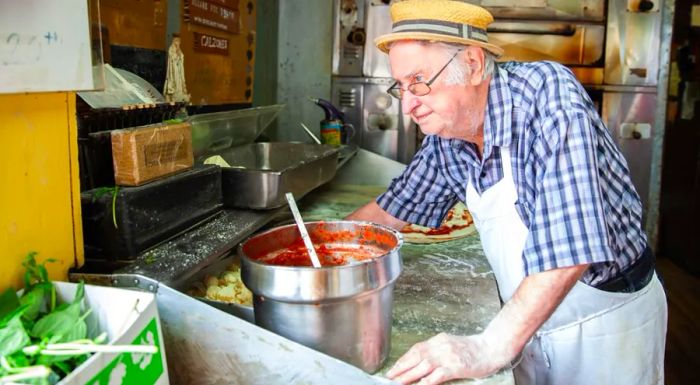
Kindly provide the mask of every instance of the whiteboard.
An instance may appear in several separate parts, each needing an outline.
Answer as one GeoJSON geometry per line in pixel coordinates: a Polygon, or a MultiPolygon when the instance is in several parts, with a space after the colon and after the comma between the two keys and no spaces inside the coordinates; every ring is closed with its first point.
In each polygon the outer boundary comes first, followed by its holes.
{"type": "Polygon", "coordinates": [[[95,89],[90,36],[90,26],[87,0],[0,0],[0,93],[86,90],[95,89]]]}

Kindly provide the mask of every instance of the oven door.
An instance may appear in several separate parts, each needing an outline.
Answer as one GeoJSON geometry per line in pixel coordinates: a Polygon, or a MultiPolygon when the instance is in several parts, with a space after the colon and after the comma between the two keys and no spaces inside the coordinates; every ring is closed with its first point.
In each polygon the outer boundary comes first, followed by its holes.
{"type": "Polygon", "coordinates": [[[416,137],[417,127],[410,118],[403,115],[400,108],[400,102],[389,95],[386,90],[394,81],[390,78],[366,78],[334,77],[332,81],[332,102],[344,113],[346,122],[352,124],[356,131],[351,141],[360,147],[403,163],[408,163],[414,155],[416,148],[416,137]]]}
{"type": "Polygon", "coordinates": [[[527,19],[550,20],[585,21],[603,21],[605,17],[605,0],[582,0],[578,1],[568,0],[476,0],[471,2],[482,6],[489,10],[497,20],[504,19],[527,19]]]}
{"type": "Polygon", "coordinates": [[[517,21],[499,21],[492,23],[488,30],[490,39],[495,44],[503,48],[505,52],[500,61],[514,60],[521,61],[533,61],[546,60],[553,61],[569,66],[582,84],[602,84],[604,71],[603,66],[605,50],[604,44],[605,38],[605,25],[597,22],[572,22],[519,20],[517,21]]]}

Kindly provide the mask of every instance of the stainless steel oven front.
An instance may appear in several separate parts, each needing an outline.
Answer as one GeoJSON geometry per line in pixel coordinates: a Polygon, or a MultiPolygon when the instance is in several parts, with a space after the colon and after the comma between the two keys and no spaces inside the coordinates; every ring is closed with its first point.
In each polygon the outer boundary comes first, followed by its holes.
{"type": "Polygon", "coordinates": [[[392,78],[342,77],[334,77],[332,84],[332,101],[345,115],[345,121],[352,124],[355,128],[355,134],[350,141],[363,148],[403,163],[408,163],[414,154],[416,146],[416,126],[409,117],[402,114],[400,108],[400,101],[390,96],[385,90],[394,82],[392,78]]]}

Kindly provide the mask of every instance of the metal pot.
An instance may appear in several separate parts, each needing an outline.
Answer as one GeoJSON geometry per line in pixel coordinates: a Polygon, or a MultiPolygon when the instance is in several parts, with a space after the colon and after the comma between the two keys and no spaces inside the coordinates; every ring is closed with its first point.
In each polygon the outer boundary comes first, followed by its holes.
{"type": "Polygon", "coordinates": [[[312,241],[316,244],[347,246],[367,245],[380,248],[384,253],[376,258],[344,265],[318,268],[269,265],[258,261],[256,257],[287,248],[299,241],[299,234],[295,224],[278,227],[254,236],[239,245],[243,282],[253,292],[255,320],[257,325],[290,339],[359,367],[369,373],[373,373],[380,369],[389,355],[390,345],[394,283],[400,274],[402,266],[399,250],[403,242],[400,233],[387,227],[367,222],[340,221],[306,223],[312,241]]]}

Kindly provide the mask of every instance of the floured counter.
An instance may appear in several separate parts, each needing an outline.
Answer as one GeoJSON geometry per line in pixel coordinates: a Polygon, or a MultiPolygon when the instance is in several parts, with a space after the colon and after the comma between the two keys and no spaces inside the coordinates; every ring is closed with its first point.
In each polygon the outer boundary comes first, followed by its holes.
{"type": "MultiPolygon", "coordinates": [[[[292,342],[172,289],[192,278],[206,266],[218,262],[234,250],[238,243],[269,222],[287,221],[279,215],[289,215],[286,207],[272,210],[224,210],[211,219],[144,253],[131,263],[104,271],[104,266],[85,266],[70,273],[71,280],[85,280],[93,283],[123,287],[137,287],[157,293],[159,311],[162,317],[171,382],[175,384],[198,383],[202,384],[231,383],[263,385],[299,383],[312,384],[342,383],[363,384],[389,383],[381,375],[415,343],[439,333],[470,334],[480,332],[500,308],[495,282],[476,235],[443,243],[424,245],[405,244],[401,250],[405,269],[395,285],[391,351],[387,364],[376,376],[370,376],[354,367],[292,342]]],[[[329,220],[342,218],[382,192],[391,177],[397,175],[405,166],[361,149],[336,176],[333,182],[310,193],[299,202],[305,220],[329,220]],[[369,186],[349,185],[358,180],[375,184],[369,186]]],[[[511,371],[505,370],[486,379],[457,381],[450,384],[514,384],[511,371]]]]}

